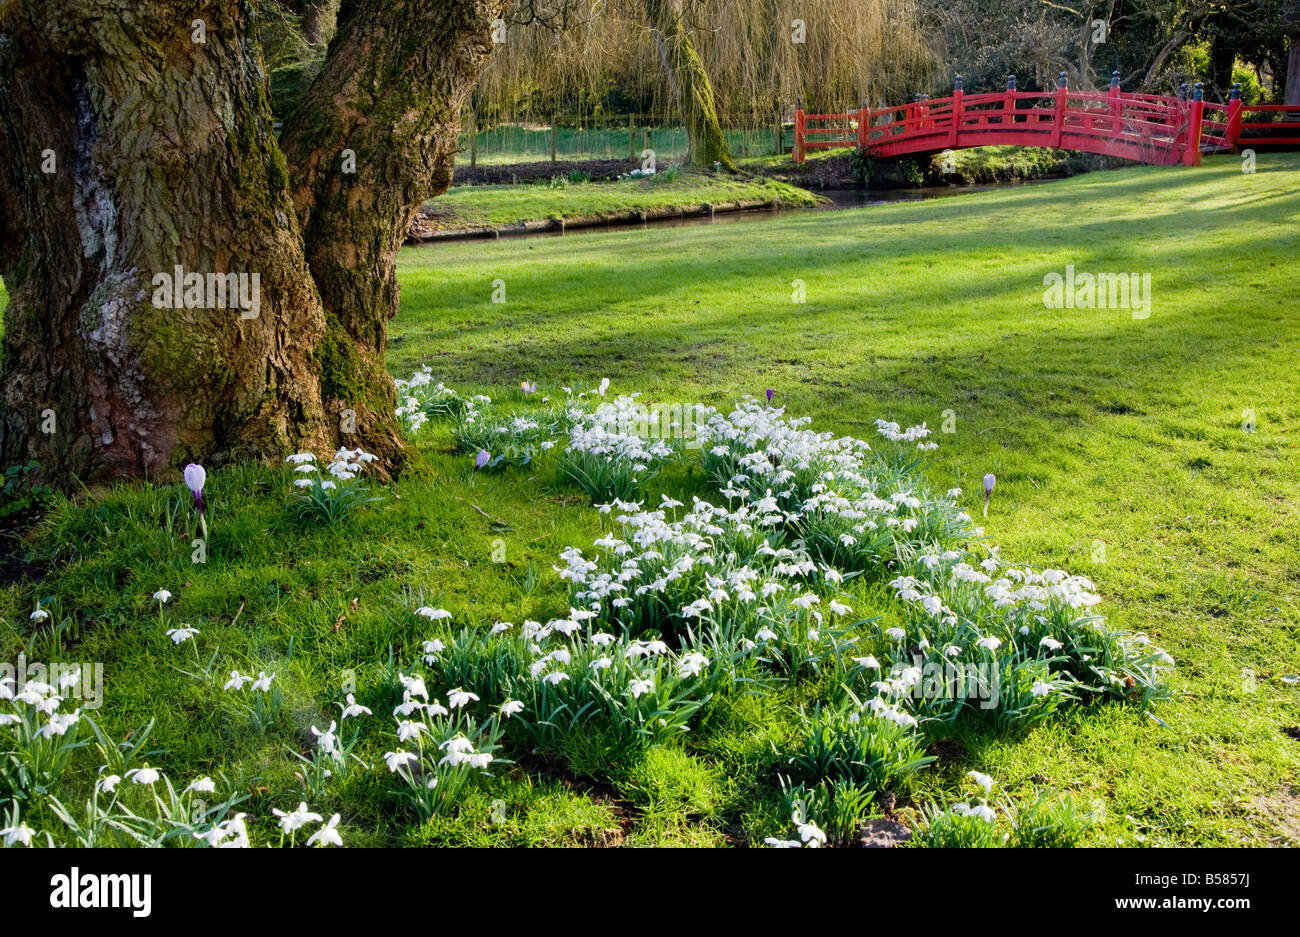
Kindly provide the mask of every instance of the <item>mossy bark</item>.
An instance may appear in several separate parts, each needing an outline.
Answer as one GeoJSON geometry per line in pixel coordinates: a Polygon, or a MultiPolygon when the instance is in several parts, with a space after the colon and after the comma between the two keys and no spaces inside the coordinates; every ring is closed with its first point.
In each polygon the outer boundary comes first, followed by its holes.
{"type": "Polygon", "coordinates": [[[736,167],[719,122],[712,86],[702,60],[694,47],[684,21],[682,0],[647,0],[647,17],[673,97],[687,130],[689,143],[689,162],[695,166],[710,167],[716,164],[734,173],[736,167]]]}
{"type": "Polygon", "coordinates": [[[402,445],[393,416],[393,385],[383,367],[387,322],[398,308],[394,259],[411,216],[422,200],[447,188],[459,107],[490,47],[489,29],[501,1],[345,0],[330,58],[279,142],[274,134],[265,67],[252,28],[252,0],[17,0],[0,6],[0,272],[11,295],[5,318],[0,458],[5,464],[36,459],[55,483],[169,475],[184,463],[276,458],[293,449],[359,445],[382,455],[389,470],[401,463],[402,445]],[[179,267],[187,273],[258,273],[261,306],[254,318],[236,308],[157,308],[153,278],[179,267]],[[341,149],[356,150],[356,176],[341,174],[341,149]]]}

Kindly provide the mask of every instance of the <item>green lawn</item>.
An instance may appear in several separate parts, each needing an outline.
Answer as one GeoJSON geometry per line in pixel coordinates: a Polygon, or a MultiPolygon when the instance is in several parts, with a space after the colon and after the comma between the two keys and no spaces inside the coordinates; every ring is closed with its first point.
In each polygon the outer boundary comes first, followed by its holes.
{"type": "Polygon", "coordinates": [[[810,207],[820,202],[819,197],[801,188],[770,179],[740,179],[701,173],[684,173],[671,180],[656,177],[605,182],[569,182],[561,176],[558,184],[456,186],[429,203],[450,214],[434,218],[434,227],[445,229],[468,227],[501,227],[527,221],[580,218],[665,209],[695,209],[705,204],[760,203],[790,207],[810,207]]]}
{"type": "MultiPolygon", "coordinates": [[[[1300,156],[1263,156],[1253,176],[1225,157],[1197,169],[1139,168],[954,199],[785,216],[751,223],[411,248],[399,257],[403,309],[392,324],[390,371],[400,377],[425,364],[452,386],[517,401],[519,380],[590,386],[608,376],[615,391],[722,406],[772,387],[776,403],[814,418],[814,428],[873,440],[877,416],[939,430],[929,476],[937,489],[959,486],[978,521],[981,475],[998,475],[985,533],[1014,562],[1061,567],[1093,579],[1111,625],[1145,632],[1174,655],[1173,698],[1149,712],[1113,702],[1069,708],[1024,733],[993,733],[959,722],[899,804],[906,819],[933,799],[970,789],[969,769],[992,775],[995,795],[1024,803],[1045,792],[1070,795],[1096,815],[1084,842],[1159,845],[1280,844],[1298,839],[1300,743],[1282,730],[1296,724],[1300,654],[1296,551],[1300,541],[1300,390],[1296,385],[1300,156]],[[1154,302],[1148,319],[1121,310],[1045,309],[1043,276],[1069,266],[1093,272],[1151,274],[1154,302]]],[[[95,503],[58,505],[32,548],[39,581],[7,586],[0,607],[0,656],[104,662],[106,706],[96,715],[116,738],[154,717],[151,762],[180,781],[220,771],[246,800],[256,842],[276,841],[270,813],[306,799],[324,816],[340,811],[348,844],[720,844],[782,833],[777,776],[800,713],[828,689],[814,679],[764,695],[729,695],[683,741],[652,746],[639,761],[583,768],[512,749],[515,765],[463,796],[459,810],[422,824],[412,820],[379,757],[392,747],[388,660],[409,661],[429,635],[565,614],[568,591],[552,570],[562,549],[600,537],[599,515],[545,463],[480,474],[439,423],[387,498],[336,529],[288,518],[288,471],[239,466],[211,472],[212,534],[207,563],[192,564],[180,486],[123,487],[95,503]],[[377,768],[342,773],[320,797],[304,793],[291,752],[306,753],[351,685],[375,711],[374,732],[357,750],[377,768]],[[284,699],[266,731],[252,731],[234,696],[186,674],[215,654],[214,670],[275,671],[284,699]],[[410,610],[425,603],[451,611],[452,625],[417,620],[410,610]],[[175,648],[162,632],[185,623],[201,629],[197,640],[175,648]],[[34,627],[27,615],[38,600],[63,627],[34,627]],[[177,593],[162,622],[150,595],[159,587],[177,593]]],[[[85,793],[99,762],[88,755],[72,767],[70,788],[85,793]]],[[[668,479],[703,492],[700,478],[668,479]]]]}

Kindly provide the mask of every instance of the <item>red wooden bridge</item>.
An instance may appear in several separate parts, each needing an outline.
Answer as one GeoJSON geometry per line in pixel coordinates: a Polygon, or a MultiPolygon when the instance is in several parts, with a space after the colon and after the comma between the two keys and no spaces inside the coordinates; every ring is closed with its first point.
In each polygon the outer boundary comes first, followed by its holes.
{"type": "Polygon", "coordinates": [[[795,162],[802,162],[808,150],[857,146],[876,156],[887,157],[995,145],[1031,146],[1075,150],[1161,165],[1199,165],[1203,153],[1230,152],[1247,147],[1300,145],[1300,106],[1266,105],[1243,106],[1237,84],[1227,106],[1204,101],[1201,82],[1189,92],[1185,84],[1177,97],[1122,92],[1116,72],[1108,92],[1070,91],[1063,72],[1053,93],[1016,91],[1014,75],[1003,92],[965,95],[958,75],[952,96],[841,114],[809,114],[799,109],[795,115],[795,162]]]}

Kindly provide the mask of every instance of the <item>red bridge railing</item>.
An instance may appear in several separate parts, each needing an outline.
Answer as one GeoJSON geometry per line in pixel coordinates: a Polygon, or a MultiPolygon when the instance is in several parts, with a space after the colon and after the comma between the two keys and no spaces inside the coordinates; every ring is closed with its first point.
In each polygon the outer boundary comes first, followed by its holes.
{"type": "Polygon", "coordinates": [[[908,104],[836,114],[810,114],[798,109],[795,115],[795,162],[802,162],[808,150],[856,146],[881,157],[994,145],[1036,146],[1076,150],[1120,157],[1144,163],[1199,165],[1202,153],[1231,151],[1241,146],[1300,145],[1300,106],[1263,105],[1243,106],[1237,84],[1227,105],[1205,102],[1200,82],[1190,92],[1185,84],[1177,97],[1122,92],[1115,72],[1108,92],[1070,92],[1063,72],[1053,93],[1018,92],[1012,75],[1004,92],[965,95],[959,75],[951,97],[915,100],[908,104]]]}

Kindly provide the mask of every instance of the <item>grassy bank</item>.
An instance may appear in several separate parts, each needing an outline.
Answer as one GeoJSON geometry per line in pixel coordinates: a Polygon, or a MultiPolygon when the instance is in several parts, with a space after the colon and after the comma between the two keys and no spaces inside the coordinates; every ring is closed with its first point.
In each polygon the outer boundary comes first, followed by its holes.
{"type": "Polygon", "coordinates": [[[701,173],[683,173],[670,176],[619,180],[611,182],[571,182],[561,176],[551,184],[456,186],[429,204],[437,212],[430,220],[436,230],[504,227],[530,221],[601,217],[638,211],[691,210],[705,204],[758,203],[788,207],[808,207],[818,203],[818,197],[794,186],[768,179],[740,179],[701,173]]]}
{"type": "MultiPolygon", "coordinates": [[[[939,444],[924,471],[935,490],[953,488],[1007,561],[1065,568],[1094,580],[1109,626],[1147,634],[1179,663],[1168,679],[1174,697],[1153,707],[1096,699],[1063,707],[1037,725],[996,731],[977,719],[921,728],[931,764],[898,790],[892,814],[919,831],[921,810],[940,800],[977,795],[967,771],[990,774],[1002,831],[1009,805],[1068,795],[1089,815],[1082,843],[1217,845],[1284,843],[1296,838],[1297,687],[1285,678],[1300,671],[1295,544],[1300,541],[1300,392],[1293,379],[1300,286],[1289,273],[1300,241],[1300,156],[1264,156],[1251,177],[1225,158],[1195,170],[1140,168],[958,199],[783,217],[746,224],[410,249],[399,258],[403,308],[392,324],[389,368],[400,377],[427,363],[438,379],[513,407],[533,406],[516,387],[527,378],[553,399],[608,377],[615,391],[721,406],[772,387],[775,401],[824,430],[880,442],[874,418],[928,424],[939,444]],[[1152,275],[1149,317],[1118,309],[1044,308],[1044,275],[1067,269],[1152,275]],[[982,518],[981,475],[998,476],[987,519],[982,518]]],[[[492,779],[462,790],[456,809],[422,823],[382,758],[400,745],[392,730],[394,671],[421,657],[422,641],[567,614],[571,594],[553,569],[566,546],[586,549],[609,528],[580,487],[556,475],[555,455],[479,473],[447,418],[435,418],[417,441],[410,472],[340,528],[292,517],[289,468],[218,468],[210,473],[211,535],[206,563],[194,563],[181,486],[124,486],[85,505],[60,501],[32,540],[29,579],[6,586],[0,607],[0,657],[104,662],[105,706],[93,715],[116,740],[153,719],[149,761],[183,784],[203,774],[245,797],[255,842],[276,842],[272,813],[306,800],[324,816],[340,812],[345,843],[358,844],[724,844],[789,834],[781,783],[812,708],[839,692],[835,668],[747,693],[722,687],[689,732],[604,764],[510,741],[492,779]],[[353,764],[317,789],[304,763],[350,689],[373,711],[353,764]],[[275,674],[275,711],[259,722],[247,691],[221,690],[229,670],[275,674]],[[449,610],[452,621],[428,621],[414,613],[424,605],[449,610]],[[188,625],[200,634],[176,646],[165,631],[188,625]],[[176,594],[162,609],[150,596],[163,587],[176,594]],[[51,620],[29,620],[38,603],[51,620]]],[[[844,585],[857,630],[872,653],[900,612],[880,580],[867,576],[844,585]]],[[[712,487],[697,463],[667,469],[649,491],[705,496],[712,487]]],[[[101,760],[87,749],[68,768],[68,797],[88,797],[101,760]]],[[[51,814],[34,807],[32,826],[54,828],[51,814]]]]}

